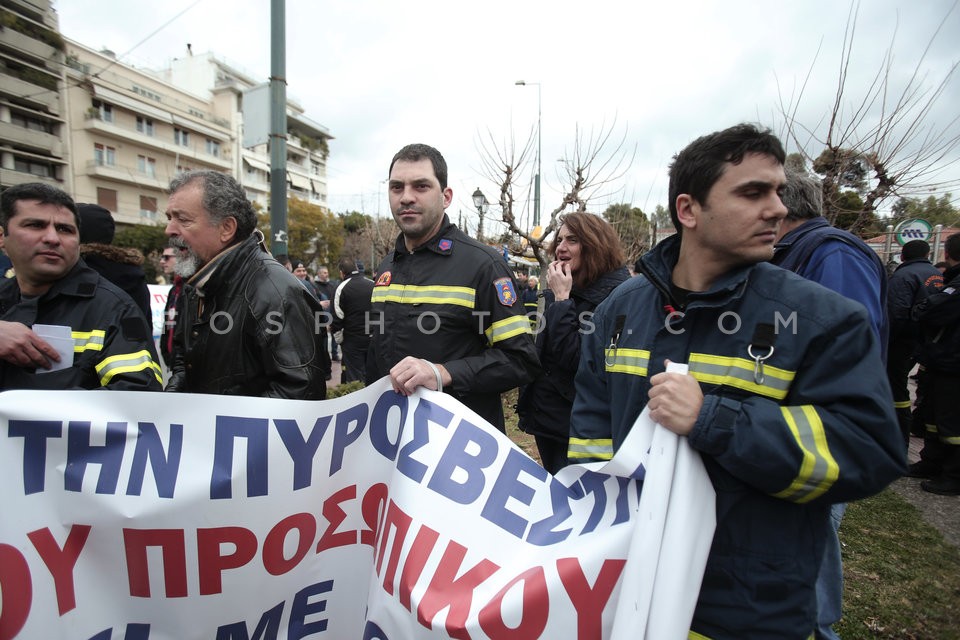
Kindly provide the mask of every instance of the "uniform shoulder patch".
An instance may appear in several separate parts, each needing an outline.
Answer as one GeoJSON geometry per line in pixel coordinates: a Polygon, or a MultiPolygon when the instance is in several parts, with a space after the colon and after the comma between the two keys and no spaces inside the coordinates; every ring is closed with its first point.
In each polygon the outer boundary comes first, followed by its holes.
{"type": "Polygon", "coordinates": [[[453,240],[444,238],[439,241],[437,246],[440,251],[448,251],[452,248],[453,240]]]}
{"type": "Polygon", "coordinates": [[[497,292],[498,299],[501,304],[505,306],[513,306],[517,298],[512,279],[508,277],[504,277],[494,281],[493,284],[497,292]]]}
{"type": "Polygon", "coordinates": [[[392,276],[390,271],[386,271],[379,276],[374,286],[389,286],[392,280],[392,276]]]}

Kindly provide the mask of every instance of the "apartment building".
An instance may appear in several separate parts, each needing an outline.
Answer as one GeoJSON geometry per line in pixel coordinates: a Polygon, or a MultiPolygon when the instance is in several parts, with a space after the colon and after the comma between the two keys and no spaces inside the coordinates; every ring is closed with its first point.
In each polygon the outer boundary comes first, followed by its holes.
{"type": "MultiPolygon", "coordinates": [[[[241,161],[235,175],[242,183],[249,199],[260,204],[266,209],[269,204],[270,178],[270,153],[268,141],[264,138],[251,142],[248,130],[244,143],[245,128],[266,129],[268,122],[268,85],[212,53],[194,54],[188,49],[185,55],[172,61],[163,74],[164,80],[204,98],[214,105],[216,112],[228,118],[239,142],[238,153],[241,161]]],[[[288,195],[321,206],[327,206],[327,173],[328,141],[334,139],[327,128],[309,118],[302,107],[288,96],[286,114],[286,171],[288,195]]]]}
{"type": "Polygon", "coordinates": [[[162,80],[152,73],[119,62],[112,52],[94,50],[74,41],[66,40],[66,99],[70,129],[71,163],[73,175],[73,195],[78,202],[94,202],[110,210],[119,224],[165,225],[166,187],[177,173],[193,169],[210,169],[235,174],[236,139],[229,119],[216,113],[208,101],[162,80]]]}
{"type": "Polygon", "coordinates": [[[61,89],[63,85],[63,59],[64,42],[59,34],[57,17],[48,0],[0,0],[0,189],[20,183],[42,181],[70,190],[69,157],[66,141],[66,116],[61,89]]]}

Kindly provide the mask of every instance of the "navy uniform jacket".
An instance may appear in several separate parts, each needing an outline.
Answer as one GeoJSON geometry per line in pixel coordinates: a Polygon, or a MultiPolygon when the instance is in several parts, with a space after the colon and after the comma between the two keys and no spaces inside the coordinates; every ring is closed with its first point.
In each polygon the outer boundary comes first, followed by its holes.
{"type": "Polygon", "coordinates": [[[395,364],[408,355],[444,365],[452,377],[452,384],[443,388],[493,425],[504,430],[504,419],[500,394],[530,381],[540,371],[530,325],[507,263],[496,251],[466,236],[445,216],[440,231],[425,244],[410,252],[405,247],[402,235],[398,237],[395,249],[380,265],[372,296],[371,329],[372,339],[368,354],[366,376],[368,384],[386,375],[395,364]]]}
{"type": "Polygon", "coordinates": [[[779,267],[764,263],[744,266],[728,273],[707,292],[690,294],[685,313],[672,311],[668,286],[680,247],[675,235],[644,256],[642,275],[620,286],[599,306],[593,320],[597,331],[585,336],[571,421],[570,462],[610,459],[648,400],[649,378],[665,369],[664,360],[688,364],[704,394],[704,404],[687,441],[701,454],[717,494],[717,526],[691,630],[709,638],[807,638],[816,625],[814,586],[829,529],[829,505],[873,495],[905,471],[905,456],[876,337],[863,307],[779,267]],[[760,368],[753,356],[768,356],[760,368]]]}
{"type": "Polygon", "coordinates": [[[34,324],[69,325],[74,343],[74,362],[72,367],[56,371],[41,373],[0,361],[0,389],[90,389],[105,388],[123,390],[162,391],[162,377],[156,358],[152,337],[142,313],[129,296],[89,267],[80,259],[73,269],[39,298],[22,300],[16,278],[0,281],[0,320],[18,322],[32,328],[34,324]]]}

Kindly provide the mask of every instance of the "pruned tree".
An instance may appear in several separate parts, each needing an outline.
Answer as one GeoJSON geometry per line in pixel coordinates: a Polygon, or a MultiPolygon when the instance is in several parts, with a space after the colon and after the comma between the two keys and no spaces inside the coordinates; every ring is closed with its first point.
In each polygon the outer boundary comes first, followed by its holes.
{"type": "Polygon", "coordinates": [[[547,243],[559,226],[558,217],[566,211],[586,211],[588,203],[595,199],[610,199],[617,195],[613,186],[631,168],[636,150],[628,153],[626,147],[626,130],[616,137],[616,121],[608,125],[604,124],[585,133],[577,126],[572,150],[560,160],[557,176],[563,194],[552,210],[545,206],[546,192],[541,183],[541,218],[538,230],[522,223],[529,218],[528,211],[531,191],[533,187],[535,130],[531,132],[519,151],[512,136],[501,145],[496,142],[492,133],[488,132],[486,138],[479,141],[484,175],[498,187],[498,203],[501,210],[501,219],[507,226],[507,233],[513,241],[506,243],[515,256],[529,250],[544,270],[548,262],[546,250],[547,243]]]}
{"type": "MultiPolygon", "coordinates": [[[[874,75],[864,87],[853,86],[850,71],[853,58],[859,1],[851,2],[843,40],[834,97],[830,110],[817,123],[801,123],[797,116],[806,86],[811,82],[813,64],[795,99],[785,100],[781,91],[778,109],[783,121],[783,138],[802,153],[806,162],[823,180],[824,214],[831,222],[841,226],[842,205],[851,203],[848,191],[855,191],[861,201],[860,208],[845,227],[856,233],[869,227],[879,206],[890,197],[922,194],[959,185],[960,179],[942,177],[943,170],[954,160],[960,139],[960,115],[954,115],[945,123],[936,121],[933,115],[951,83],[956,79],[957,62],[953,63],[943,75],[930,81],[924,67],[932,46],[956,4],[951,7],[920,53],[908,80],[900,87],[893,73],[896,38],[895,30],[874,75]]],[[[951,113],[960,114],[955,108],[951,113]]]]}
{"type": "Polygon", "coordinates": [[[639,207],[633,207],[628,203],[609,205],[602,215],[615,229],[620,239],[621,246],[625,255],[630,258],[630,262],[650,249],[651,226],[645,213],[639,207]]]}
{"type": "MultiPolygon", "coordinates": [[[[313,266],[328,264],[338,256],[343,242],[342,224],[337,217],[322,207],[292,196],[287,202],[288,210],[288,247],[289,255],[313,266]]],[[[255,203],[254,207],[258,216],[258,226],[266,237],[270,238],[270,215],[255,203]]]]}

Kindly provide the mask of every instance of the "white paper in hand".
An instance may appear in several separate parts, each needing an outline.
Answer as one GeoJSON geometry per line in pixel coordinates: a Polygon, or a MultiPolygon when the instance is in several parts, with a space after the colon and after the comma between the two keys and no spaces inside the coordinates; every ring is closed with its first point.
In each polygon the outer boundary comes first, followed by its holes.
{"type": "Polygon", "coordinates": [[[35,333],[54,348],[60,356],[60,362],[50,361],[49,369],[38,368],[37,373],[46,373],[68,368],[73,365],[74,349],[74,342],[71,332],[71,326],[36,324],[31,328],[35,333]]]}

